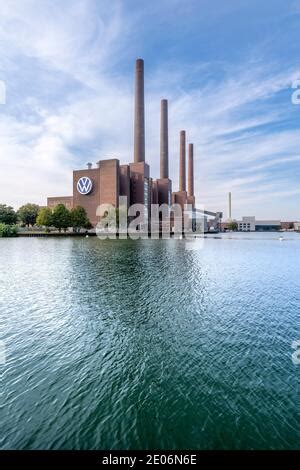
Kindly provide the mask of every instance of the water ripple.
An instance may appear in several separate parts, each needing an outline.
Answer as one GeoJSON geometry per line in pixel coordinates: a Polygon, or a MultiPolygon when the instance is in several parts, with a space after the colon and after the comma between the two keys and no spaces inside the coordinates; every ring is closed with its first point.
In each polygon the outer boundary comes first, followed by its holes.
{"type": "Polygon", "coordinates": [[[6,449],[196,448],[203,449],[299,449],[299,371],[291,360],[291,341],[299,338],[300,264],[294,261],[300,254],[300,237],[294,236],[284,244],[269,235],[205,239],[203,250],[186,250],[184,240],[156,241],[100,241],[96,239],[13,239],[0,241],[0,263],[7,268],[0,271],[0,332],[7,349],[7,363],[1,367],[1,448],[6,449]]]}

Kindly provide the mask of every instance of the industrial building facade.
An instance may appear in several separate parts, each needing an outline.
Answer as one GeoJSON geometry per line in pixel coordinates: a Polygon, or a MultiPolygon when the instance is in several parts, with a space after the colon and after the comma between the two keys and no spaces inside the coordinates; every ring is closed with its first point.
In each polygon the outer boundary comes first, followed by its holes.
{"type": "Polygon", "coordinates": [[[265,220],[256,220],[254,216],[247,216],[249,217],[244,217],[240,220],[234,221],[237,223],[238,231],[273,231],[280,230],[281,228],[281,222],[278,220],[269,221],[265,220]]]}
{"type": "Polygon", "coordinates": [[[257,232],[274,231],[278,231],[282,229],[282,222],[278,220],[256,220],[255,216],[245,216],[240,220],[232,219],[225,222],[221,224],[221,231],[227,231],[232,229],[230,227],[232,223],[236,224],[236,230],[240,232],[257,232]]]}
{"type": "Polygon", "coordinates": [[[127,196],[128,207],[134,204],[142,204],[145,208],[145,214],[149,221],[151,214],[151,204],[179,204],[183,210],[185,205],[189,204],[195,207],[194,187],[194,148],[192,143],[188,145],[188,188],[186,188],[186,131],[180,131],[180,180],[179,191],[172,193],[172,182],[169,177],[168,126],[168,103],[166,99],[161,100],[160,145],[160,178],[152,179],[150,175],[150,168],[145,159],[145,129],[144,96],[144,63],[143,59],[137,59],[135,67],[135,100],[134,123],[134,161],[130,163],[121,165],[118,159],[112,159],[100,160],[95,167],[89,162],[87,168],[73,171],[73,195],[66,197],[49,197],[47,201],[48,207],[52,208],[59,204],[63,204],[69,209],[78,206],[84,207],[92,225],[96,226],[101,216],[97,215],[97,208],[103,204],[110,204],[117,208],[119,203],[119,196],[127,196]]]}

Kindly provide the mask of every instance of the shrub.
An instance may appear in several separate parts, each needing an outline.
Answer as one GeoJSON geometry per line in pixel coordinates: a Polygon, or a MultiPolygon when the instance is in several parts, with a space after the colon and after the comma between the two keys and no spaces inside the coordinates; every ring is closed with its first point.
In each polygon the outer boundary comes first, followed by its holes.
{"type": "Polygon", "coordinates": [[[15,225],[9,225],[1,223],[0,224],[0,237],[16,237],[17,235],[17,226],[15,225]]]}

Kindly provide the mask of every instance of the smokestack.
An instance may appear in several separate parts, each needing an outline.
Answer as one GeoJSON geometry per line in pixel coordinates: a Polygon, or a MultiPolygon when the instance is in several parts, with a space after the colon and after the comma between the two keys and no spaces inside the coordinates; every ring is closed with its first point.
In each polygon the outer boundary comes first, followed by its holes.
{"type": "Polygon", "coordinates": [[[135,107],[134,130],[134,162],[145,162],[145,129],[144,106],[144,61],[141,59],[137,59],[135,69],[135,107]]]}
{"type": "Polygon", "coordinates": [[[192,143],[190,143],[188,149],[188,196],[194,196],[194,166],[193,162],[194,154],[194,148],[192,143]]]}
{"type": "Polygon", "coordinates": [[[90,163],[87,163],[87,167],[89,170],[92,169],[92,163],[88,162],[90,163]]]}
{"type": "Polygon", "coordinates": [[[186,134],[184,130],[180,131],[180,171],[179,190],[182,191],[186,191],[186,134]]]}
{"type": "Polygon", "coordinates": [[[228,196],[229,212],[229,220],[233,219],[232,218],[232,207],[231,196],[231,192],[229,192],[228,196]]]}
{"type": "Polygon", "coordinates": [[[168,167],[168,101],[164,98],[161,102],[161,114],[160,137],[160,178],[169,178],[168,167]]]}

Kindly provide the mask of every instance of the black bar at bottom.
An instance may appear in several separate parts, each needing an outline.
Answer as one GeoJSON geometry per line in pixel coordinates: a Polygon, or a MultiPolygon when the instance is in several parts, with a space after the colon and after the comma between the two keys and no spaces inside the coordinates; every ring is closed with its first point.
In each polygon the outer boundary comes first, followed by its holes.
{"type": "Polygon", "coordinates": [[[282,462],[285,466],[290,459],[299,459],[299,451],[200,451],[183,450],[177,451],[114,451],[105,450],[97,451],[44,451],[4,450],[0,452],[0,465],[7,464],[12,465],[16,463],[29,464],[64,464],[68,465],[73,463],[78,467],[88,465],[93,468],[106,468],[112,465],[128,468],[138,469],[146,465],[151,466],[163,465],[166,467],[175,465],[178,466],[203,465],[215,463],[219,463],[223,466],[226,463],[244,463],[269,462],[275,459],[277,463],[282,462]]]}

